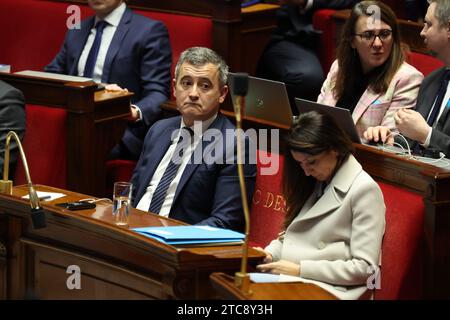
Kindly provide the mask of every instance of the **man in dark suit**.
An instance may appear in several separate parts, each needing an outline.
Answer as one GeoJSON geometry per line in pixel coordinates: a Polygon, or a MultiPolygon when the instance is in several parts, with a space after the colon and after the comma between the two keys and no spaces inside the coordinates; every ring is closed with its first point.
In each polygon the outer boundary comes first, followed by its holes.
{"type": "MultiPolygon", "coordinates": [[[[427,11],[425,22],[421,35],[424,39],[427,46],[431,51],[435,52],[437,57],[444,62],[445,66],[435,71],[425,78],[419,90],[416,107],[416,111],[404,109],[398,111],[394,116],[397,128],[401,134],[416,142],[413,146],[419,143],[422,149],[431,148],[444,153],[447,157],[450,156],[450,120],[449,116],[450,106],[450,91],[449,87],[450,71],[450,1],[446,0],[432,0],[427,11]]],[[[382,141],[391,144],[394,142],[394,138],[386,127],[371,127],[364,134],[367,140],[382,141]]]]}
{"type": "MultiPolygon", "coordinates": [[[[25,108],[24,97],[21,91],[0,80],[0,173],[3,178],[4,156],[5,152],[6,136],[9,131],[14,131],[22,138],[25,131],[25,108]]],[[[9,174],[12,179],[17,156],[18,147],[15,140],[11,139],[10,160],[10,167],[9,174]]]]}
{"type": "Polygon", "coordinates": [[[161,117],[160,104],[168,99],[170,92],[171,49],[167,29],[162,23],[133,13],[126,5],[123,0],[87,0],[90,6],[97,14],[81,22],[81,29],[69,30],[61,50],[50,64],[46,66],[45,71],[56,73],[88,77],[92,78],[97,82],[115,84],[134,93],[128,125],[121,142],[112,152],[111,158],[138,159],[141,150],[143,139],[150,125],[161,117]]]}
{"type": "Polygon", "coordinates": [[[264,78],[285,82],[291,102],[296,97],[316,101],[325,78],[320,62],[317,56],[318,43],[320,32],[313,29],[312,22],[312,17],[314,12],[321,9],[343,9],[350,8],[358,1],[354,0],[280,0],[282,5],[277,13],[277,27],[274,32],[269,43],[266,48],[259,61],[257,71],[257,75],[264,78]]]}
{"type": "MultiPolygon", "coordinates": [[[[158,121],[148,131],[141,156],[132,177],[134,188],[134,207],[193,224],[206,225],[243,231],[244,217],[236,161],[236,143],[224,143],[229,140],[236,142],[234,125],[219,113],[219,108],[228,93],[227,80],[228,68],[224,61],[213,51],[206,48],[196,47],[185,50],[178,61],[173,82],[173,90],[181,116],[158,121]]],[[[244,165],[245,182],[249,200],[253,192],[257,167],[247,160],[244,165]]],[[[247,147],[246,154],[250,155],[247,147]]],[[[245,139],[248,145],[249,140],[245,139]]]]}

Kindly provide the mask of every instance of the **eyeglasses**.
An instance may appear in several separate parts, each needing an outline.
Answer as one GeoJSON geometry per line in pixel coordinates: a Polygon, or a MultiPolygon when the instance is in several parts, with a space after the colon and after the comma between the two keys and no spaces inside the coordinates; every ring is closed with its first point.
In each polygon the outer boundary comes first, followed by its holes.
{"type": "Polygon", "coordinates": [[[374,30],[365,31],[361,33],[355,33],[354,35],[360,37],[362,41],[373,43],[377,37],[382,41],[386,41],[391,39],[392,34],[392,30],[388,29],[382,29],[377,34],[374,30]]]}

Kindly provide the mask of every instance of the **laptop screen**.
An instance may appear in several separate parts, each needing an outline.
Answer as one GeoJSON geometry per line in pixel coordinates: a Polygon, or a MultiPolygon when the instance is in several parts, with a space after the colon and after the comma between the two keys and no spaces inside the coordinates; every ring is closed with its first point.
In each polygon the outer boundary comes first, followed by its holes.
{"type": "MultiPolygon", "coordinates": [[[[292,125],[293,117],[286,89],[285,83],[250,76],[249,77],[248,93],[246,97],[246,103],[245,116],[248,116],[263,120],[270,123],[277,123],[289,127],[292,125]]],[[[231,98],[234,105],[236,102],[236,96],[233,95],[233,82],[234,74],[230,73],[228,82],[231,94],[231,98]]]]}
{"type": "Polygon", "coordinates": [[[361,143],[361,140],[359,136],[353,119],[349,110],[337,107],[330,106],[302,99],[296,98],[295,100],[297,108],[300,114],[311,111],[321,111],[325,113],[330,115],[335,121],[347,134],[352,141],[357,143],[361,143]]]}

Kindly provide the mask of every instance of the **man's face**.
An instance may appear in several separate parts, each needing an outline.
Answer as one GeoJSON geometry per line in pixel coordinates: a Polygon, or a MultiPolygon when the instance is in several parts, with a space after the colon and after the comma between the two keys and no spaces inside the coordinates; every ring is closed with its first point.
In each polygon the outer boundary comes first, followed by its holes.
{"type": "Polygon", "coordinates": [[[428,48],[429,49],[437,54],[438,58],[444,61],[444,58],[449,59],[446,56],[449,49],[450,44],[449,40],[450,34],[448,25],[444,27],[440,25],[438,20],[435,15],[436,3],[434,2],[429,5],[425,18],[424,25],[420,35],[424,38],[424,41],[428,48]]]}
{"type": "Polygon", "coordinates": [[[185,62],[180,67],[178,78],[173,80],[173,92],[176,99],[178,109],[182,115],[184,120],[187,125],[192,125],[194,121],[204,121],[211,117],[218,112],[220,105],[224,100],[229,89],[226,85],[220,88],[219,81],[219,72],[217,66],[210,63],[200,66],[195,66],[185,62]]]}
{"type": "Polygon", "coordinates": [[[105,17],[107,15],[116,8],[124,1],[122,0],[88,0],[88,3],[91,8],[95,11],[97,16],[101,18],[105,17]]]}

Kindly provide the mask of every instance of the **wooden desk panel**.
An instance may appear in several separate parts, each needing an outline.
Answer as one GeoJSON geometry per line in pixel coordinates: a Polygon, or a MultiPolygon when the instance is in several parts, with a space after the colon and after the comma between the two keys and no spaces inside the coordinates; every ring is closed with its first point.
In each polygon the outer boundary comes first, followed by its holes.
{"type": "Polygon", "coordinates": [[[214,288],[219,294],[222,299],[237,300],[337,300],[337,297],[316,285],[312,284],[298,282],[286,283],[251,283],[250,285],[251,295],[246,295],[238,288],[234,284],[234,278],[228,275],[221,273],[213,273],[210,277],[214,288]]]}
{"type": "MultiPolygon", "coordinates": [[[[146,298],[166,299],[173,298],[196,299],[215,298],[208,276],[216,270],[232,274],[240,268],[242,246],[227,246],[184,248],[176,248],[133,232],[126,228],[117,227],[113,222],[111,204],[99,203],[95,209],[72,211],[55,206],[55,203],[73,201],[90,197],[85,195],[44,186],[36,186],[36,190],[62,192],[68,196],[49,202],[41,202],[47,217],[47,228],[34,230],[29,222],[30,209],[28,201],[20,198],[28,192],[25,186],[14,187],[14,196],[0,194],[0,220],[7,228],[0,228],[0,245],[7,249],[7,268],[0,268],[0,275],[7,274],[7,285],[0,283],[0,293],[6,290],[8,299],[20,299],[27,297],[50,299],[115,299],[146,298]],[[66,272],[69,265],[78,265],[81,269],[81,282],[82,290],[69,290],[65,284],[69,276],[66,272]]],[[[174,220],[133,209],[130,216],[130,227],[181,225],[182,223],[174,220]]],[[[263,256],[255,250],[250,249],[249,263],[255,265],[261,261],[263,256]]]]}

